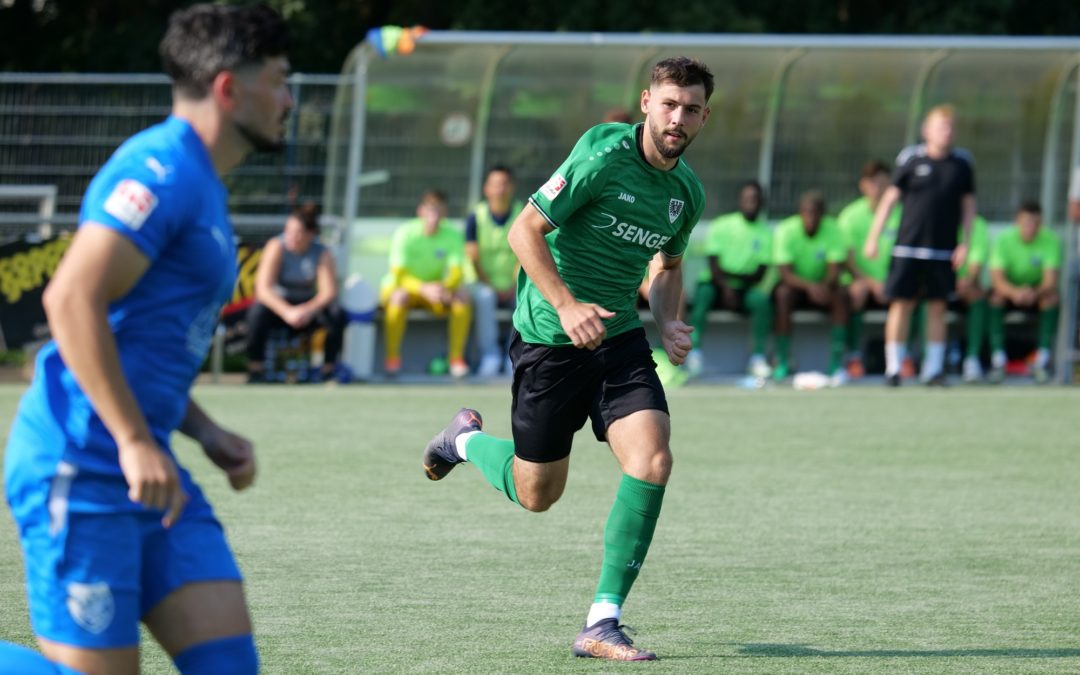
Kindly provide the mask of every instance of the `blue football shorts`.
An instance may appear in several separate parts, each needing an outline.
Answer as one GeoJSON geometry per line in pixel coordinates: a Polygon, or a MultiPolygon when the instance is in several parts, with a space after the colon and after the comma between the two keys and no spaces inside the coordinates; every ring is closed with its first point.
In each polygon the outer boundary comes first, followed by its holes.
{"type": "MultiPolygon", "coordinates": [[[[82,472],[63,461],[47,472],[8,467],[7,494],[18,528],[24,554],[31,622],[35,634],[51,641],[84,648],[123,648],[139,644],[139,620],[166,596],[186,584],[207,581],[243,580],[222,528],[202,492],[184,468],[178,469],[189,499],[179,519],[168,530],[161,525],[162,511],[141,509],[127,499],[127,484],[122,477],[82,472]]],[[[17,437],[17,422],[9,440],[7,462],[20,462],[31,456],[17,437]]]]}

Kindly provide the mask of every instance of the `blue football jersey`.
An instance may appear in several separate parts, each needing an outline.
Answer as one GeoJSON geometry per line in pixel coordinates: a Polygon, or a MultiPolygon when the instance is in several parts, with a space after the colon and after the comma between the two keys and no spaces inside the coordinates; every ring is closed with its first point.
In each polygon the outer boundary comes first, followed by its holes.
{"type": "MultiPolygon", "coordinates": [[[[108,320],[116,341],[123,372],[157,442],[167,449],[169,436],[184,418],[193,381],[207,354],[221,308],[233,292],[236,274],[236,253],[225,188],[214,169],[206,147],[185,119],[173,117],[132,137],[119,148],[93,179],[84,195],[79,227],[107,227],[127,238],[151,261],[147,270],[129,292],[109,307],[108,320]]],[[[40,445],[33,461],[53,465],[62,460],[84,471],[120,475],[116,445],[63,360],[52,341],[39,352],[34,379],[20,406],[19,416],[44,440],[55,441],[40,445]]]]}

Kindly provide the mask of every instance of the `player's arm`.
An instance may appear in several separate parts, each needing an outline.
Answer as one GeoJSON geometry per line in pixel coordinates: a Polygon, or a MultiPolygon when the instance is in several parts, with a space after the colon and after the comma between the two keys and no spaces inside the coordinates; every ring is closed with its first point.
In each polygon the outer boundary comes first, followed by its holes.
{"type": "Polygon", "coordinates": [[[1004,269],[992,267],[990,272],[991,278],[991,284],[994,291],[1008,300],[1015,303],[1019,303],[1022,288],[1010,283],[1004,269]]]}
{"type": "Polygon", "coordinates": [[[953,265],[957,269],[963,265],[966,260],[969,248],[968,244],[972,239],[973,224],[977,211],[977,204],[974,192],[963,195],[961,204],[962,212],[962,218],[961,222],[962,230],[962,238],[953,253],[953,265]]]}
{"type": "Polygon", "coordinates": [[[814,285],[813,283],[801,277],[795,273],[793,265],[789,263],[777,265],[781,282],[796,289],[809,293],[814,285]]]}
{"type": "Polygon", "coordinates": [[[338,294],[336,264],[332,253],[328,249],[324,249],[319,259],[316,271],[316,295],[303,304],[304,309],[315,315],[336,300],[338,294]]]}
{"type": "Polygon", "coordinates": [[[292,323],[289,318],[293,314],[294,306],[289,303],[274,290],[274,283],[280,272],[283,260],[283,244],[279,239],[273,238],[267,242],[263,249],[256,271],[254,289],[255,300],[269,309],[288,323],[292,323]]]}
{"type": "Polygon", "coordinates": [[[900,189],[894,185],[890,185],[884,193],[876,209],[873,222],[864,245],[864,256],[869,259],[875,259],[878,254],[878,247],[880,238],[886,223],[896,203],[901,195],[900,189]]]}
{"type": "Polygon", "coordinates": [[[575,347],[593,349],[600,345],[607,332],[602,319],[613,318],[615,314],[595,304],[578,302],[559,275],[545,237],[553,228],[546,217],[530,202],[516,218],[508,234],[508,241],[522,267],[545,299],[557,311],[563,328],[575,347]]]}
{"type": "Polygon", "coordinates": [[[174,462],[158,446],[123,374],[115,338],[108,323],[108,306],[131,290],[149,267],[149,259],[125,236],[110,228],[87,222],[79,229],[44,293],[43,302],[51,332],[61,356],[117,445],[120,467],[129,486],[129,498],[149,508],[168,510],[163,520],[167,527],[177,518],[186,500],[174,462]]]}
{"type": "Polygon", "coordinates": [[[249,440],[218,425],[193,399],[189,399],[187,410],[178,430],[201,445],[206,455],[215,465],[224,470],[232,487],[236,490],[241,490],[253,484],[256,470],[253,446],[249,440]]]}
{"type": "Polygon", "coordinates": [[[662,342],[669,359],[675,365],[681,365],[692,347],[690,334],[694,329],[682,321],[682,310],[683,284],[681,263],[682,256],[670,256],[660,250],[653,258],[649,267],[649,304],[661,336],[662,342]]]}

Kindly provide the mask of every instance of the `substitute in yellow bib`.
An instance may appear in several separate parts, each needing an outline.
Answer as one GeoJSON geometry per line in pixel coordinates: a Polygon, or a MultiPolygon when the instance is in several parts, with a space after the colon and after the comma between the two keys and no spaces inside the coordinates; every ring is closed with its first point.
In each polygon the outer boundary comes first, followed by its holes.
{"type": "Polygon", "coordinates": [[[440,316],[449,314],[449,342],[448,355],[451,375],[461,378],[470,372],[463,355],[471,318],[471,303],[463,287],[464,236],[461,232],[446,222],[447,202],[445,194],[437,190],[428,190],[422,197],[417,209],[417,217],[403,224],[394,234],[390,252],[390,269],[382,284],[380,298],[385,310],[386,374],[396,375],[401,369],[401,349],[409,308],[424,308],[440,316]]]}

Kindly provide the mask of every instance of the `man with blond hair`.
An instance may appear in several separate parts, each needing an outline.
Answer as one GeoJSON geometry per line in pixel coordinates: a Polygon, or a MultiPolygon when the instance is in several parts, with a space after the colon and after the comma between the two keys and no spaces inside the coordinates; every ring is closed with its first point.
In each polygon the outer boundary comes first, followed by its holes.
{"type": "Polygon", "coordinates": [[[955,112],[952,106],[942,105],[928,111],[922,126],[924,143],[906,148],[898,156],[892,182],[878,205],[871,231],[864,246],[865,258],[877,258],[879,240],[893,207],[902,200],[903,212],[886,283],[886,294],[890,300],[885,339],[887,386],[899,386],[900,368],[912,313],[920,299],[927,300],[927,346],[920,379],[927,385],[945,385],[944,360],[946,332],[946,300],[956,284],[955,269],[963,265],[976,211],[974,164],[969,152],[952,146],[955,112]],[[963,235],[961,242],[956,223],[961,223],[963,235]]]}

